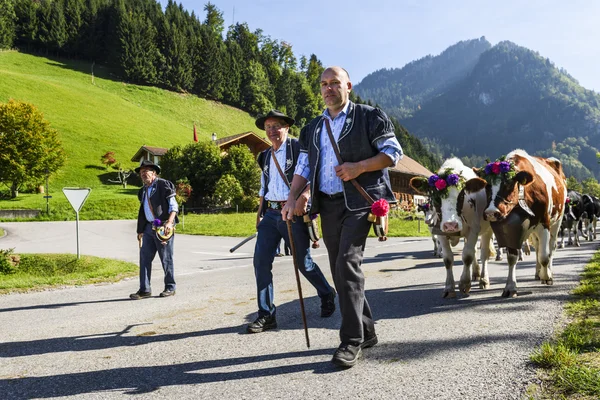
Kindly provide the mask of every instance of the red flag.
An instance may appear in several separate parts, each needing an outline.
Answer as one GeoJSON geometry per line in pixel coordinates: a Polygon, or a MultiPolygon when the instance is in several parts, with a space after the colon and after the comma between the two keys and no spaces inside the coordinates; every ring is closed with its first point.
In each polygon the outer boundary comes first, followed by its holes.
{"type": "Polygon", "coordinates": [[[198,138],[196,129],[196,125],[194,123],[193,134],[193,138],[194,142],[198,142],[198,138]]]}

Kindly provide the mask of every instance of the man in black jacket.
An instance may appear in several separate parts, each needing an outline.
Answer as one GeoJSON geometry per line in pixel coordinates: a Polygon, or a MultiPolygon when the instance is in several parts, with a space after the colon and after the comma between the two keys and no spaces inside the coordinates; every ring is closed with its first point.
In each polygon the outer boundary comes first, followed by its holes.
{"type": "Polygon", "coordinates": [[[164,280],[164,291],[160,293],[160,297],[174,296],[176,287],[174,276],[173,254],[174,236],[174,226],[178,221],[177,217],[178,207],[175,197],[175,188],[172,182],[157,177],[160,172],[160,167],[149,160],[144,160],[134,171],[140,175],[144,185],[137,194],[140,201],[137,224],[137,235],[140,246],[140,286],[138,291],[130,295],[131,299],[136,300],[151,297],[151,280],[152,262],[158,252],[165,275],[164,280]]]}
{"type": "Polygon", "coordinates": [[[402,150],[395,136],[394,127],[389,118],[379,109],[349,101],[352,84],[346,70],[340,67],[329,67],[321,75],[321,93],[327,108],[323,113],[302,129],[300,136],[301,150],[287,202],[281,213],[284,220],[303,213],[305,206],[295,201],[300,189],[310,180],[311,202],[310,214],[320,212],[323,237],[328,252],[331,270],[338,295],[342,322],[340,330],[341,343],[331,360],[336,366],[349,367],[355,365],[363,349],[375,345],[378,341],[374,326],[374,321],[364,290],[365,279],[361,267],[366,240],[371,224],[368,219],[370,204],[353,185],[350,180],[355,179],[373,200],[384,199],[391,203],[396,202],[391,189],[387,167],[395,166],[402,155],[402,150]],[[343,162],[339,164],[333,146],[338,148],[343,162]],[[329,138],[328,130],[331,130],[334,144],[329,138]]]}

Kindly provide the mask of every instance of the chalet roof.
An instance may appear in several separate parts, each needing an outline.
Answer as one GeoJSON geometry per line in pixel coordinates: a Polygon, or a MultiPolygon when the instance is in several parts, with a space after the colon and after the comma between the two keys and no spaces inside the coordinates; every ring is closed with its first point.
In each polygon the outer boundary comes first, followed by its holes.
{"type": "Polygon", "coordinates": [[[263,142],[266,147],[267,148],[271,146],[269,142],[252,131],[246,132],[221,138],[216,140],[216,144],[220,147],[224,147],[223,146],[233,142],[238,141],[243,138],[248,139],[255,142],[263,142]]]}
{"type": "Polygon", "coordinates": [[[146,151],[153,155],[158,156],[163,156],[167,153],[168,149],[167,148],[163,148],[150,146],[143,145],[136,153],[132,158],[131,161],[139,161],[145,151],[146,151]]]}
{"type": "Polygon", "coordinates": [[[413,159],[406,155],[405,154],[395,167],[389,169],[389,170],[412,175],[417,176],[424,176],[428,177],[434,174],[433,173],[413,159]]]}

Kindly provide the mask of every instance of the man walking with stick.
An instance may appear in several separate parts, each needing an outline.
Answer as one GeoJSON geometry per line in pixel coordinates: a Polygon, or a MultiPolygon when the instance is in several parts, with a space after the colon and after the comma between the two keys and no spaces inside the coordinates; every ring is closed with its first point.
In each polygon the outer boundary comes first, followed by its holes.
{"type": "MultiPolygon", "coordinates": [[[[298,157],[300,148],[298,141],[288,137],[288,130],[295,120],[276,110],[271,110],[268,114],[256,120],[256,125],[260,130],[265,130],[272,146],[259,155],[258,162],[262,170],[259,209],[257,215],[257,238],[253,260],[257,287],[258,318],[247,326],[248,333],[258,333],[277,327],[274,299],[272,267],[276,249],[282,238],[290,246],[290,239],[287,224],[281,217],[281,210],[289,193],[289,183],[292,178],[298,157]]],[[[315,288],[321,300],[321,317],[329,317],[335,312],[335,292],[329,284],[318,266],[310,256],[308,228],[301,218],[297,218],[291,225],[295,254],[293,255],[297,268],[315,288]]],[[[298,205],[306,207],[308,199],[308,190],[304,189],[298,200],[298,205]]]]}
{"type": "Polygon", "coordinates": [[[287,202],[282,211],[282,219],[288,220],[304,212],[305,205],[294,200],[309,179],[311,184],[311,214],[320,212],[322,220],[323,239],[327,248],[333,279],[338,293],[342,323],[340,329],[340,344],[331,361],[337,366],[348,367],[355,365],[363,349],[375,345],[378,341],[370,307],[365,296],[365,281],[361,266],[367,236],[372,224],[369,220],[370,202],[379,201],[395,202],[388,175],[387,168],[395,165],[402,155],[402,150],[395,136],[393,124],[381,110],[364,105],[355,104],[349,100],[352,85],[347,71],[340,67],[329,67],[321,75],[321,93],[327,108],[323,113],[303,128],[300,136],[301,154],[293,179],[287,202]]]}

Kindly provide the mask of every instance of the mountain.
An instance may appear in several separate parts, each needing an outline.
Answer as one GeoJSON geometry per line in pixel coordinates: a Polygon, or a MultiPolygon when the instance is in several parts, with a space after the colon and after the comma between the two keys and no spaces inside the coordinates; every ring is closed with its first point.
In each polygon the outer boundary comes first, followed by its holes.
{"type": "Polygon", "coordinates": [[[411,114],[422,104],[443,93],[456,82],[466,77],[472,70],[482,53],[491,48],[491,44],[484,38],[462,41],[448,48],[438,56],[429,55],[416,61],[411,62],[402,68],[382,69],[368,75],[359,84],[355,85],[353,89],[361,98],[373,100],[390,114],[398,118],[403,118],[411,114]]]}
{"type": "MultiPolygon", "coordinates": [[[[562,162],[567,176],[573,176],[580,180],[590,177],[600,177],[600,167],[596,155],[600,147],[600,95],[584,88],[564,70],[558,68],[548,59],[533,51],[505,40],[481,53],[469,72],[462,77],[445,86],[437,95],[429,97],[410,113],[398,114],[393,107],[389,113],[398,116],[405,127],[412,133],[423,140],[429,149],[445,156],[455,155],[482,162],[487,157],[494,159],[516,148],[523,148],[531,154],[558,157],[562,162]]],[[[381,100],[375,97],[370,100],[383,106],[384,95],[381,100]]]]}

